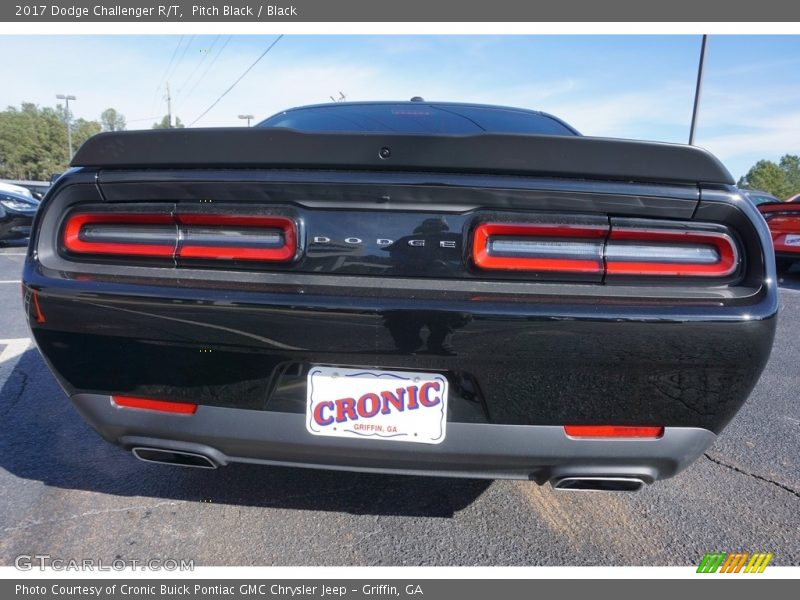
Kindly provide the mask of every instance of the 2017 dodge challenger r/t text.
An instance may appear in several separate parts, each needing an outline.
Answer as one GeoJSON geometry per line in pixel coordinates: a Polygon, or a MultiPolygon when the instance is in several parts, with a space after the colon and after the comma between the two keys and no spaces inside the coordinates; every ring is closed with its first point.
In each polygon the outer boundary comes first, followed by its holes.
{"type": "Polygon", "coordinates": [[[567,124],[545,113],[500,107],[415,101],[394,103],[345,103],[289,109],[252,128],[116,132],[97,135],[84,144],[36,214],[23,279],[26,313],[38,347],[78,411],[104,438],[148,461],[209,468],[240,462],[401,473],[527,479],[565,489],[629,491],[675,474],[703,453],[744,403],[771,353],[778,304],[771,232],[755,207],[734,186],[731,176],[715,157],[697,147],[582,136],[567,124]]]}

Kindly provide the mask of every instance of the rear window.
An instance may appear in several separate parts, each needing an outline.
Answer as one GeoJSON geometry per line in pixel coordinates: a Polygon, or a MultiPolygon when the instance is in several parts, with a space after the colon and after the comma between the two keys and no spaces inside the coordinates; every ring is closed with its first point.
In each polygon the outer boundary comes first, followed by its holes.
{"type": "Polygon", "coordinates": [[[774,203],[780,200],[772,196],[755,194],[747,194],[750,199],[756,206],[761,204],[768,203],[774,203]]]}
{"type": "Polygon", "coordinates": [[[573,130],[553,117],[538,113],[503,108],[451,105],[407,104],[362,104],[342,105],[332,104],[328,106],[319,106],[296,109],[277,114],[260,123],[257,127],[288,128],[310,132],[362,132],[444,134],[513,133],[556,135],[578,135],[573,130]]]}

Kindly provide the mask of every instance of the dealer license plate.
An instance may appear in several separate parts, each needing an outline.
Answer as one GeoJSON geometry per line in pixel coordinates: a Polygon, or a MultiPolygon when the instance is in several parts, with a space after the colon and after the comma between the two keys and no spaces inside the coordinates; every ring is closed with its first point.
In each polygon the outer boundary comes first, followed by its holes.
{"type": "Polygon", "coordinates": [[[321,366],[312,366],[307,377],[307,400],[306,425],[308,432],[314,435],[431,444],[439,444],[445,439],[446,429],[448,382],[442,374],[321,366]]]}
{"type": "Polygon", "coordinates": [[[785,245],[792,246],[800,246],[800,235],[787,235],[785,238],[785,245]]]}

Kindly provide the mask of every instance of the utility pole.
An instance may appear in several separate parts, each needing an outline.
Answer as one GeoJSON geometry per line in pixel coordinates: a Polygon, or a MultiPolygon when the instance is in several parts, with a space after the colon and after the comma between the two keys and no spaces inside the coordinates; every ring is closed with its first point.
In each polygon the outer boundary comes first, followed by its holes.
{"type": "Polygon", "coordinates": [[[250,127],[250,121],[255,117],[251,114],[246,114],[244,115],[238,115],[238,118],[247,121],[247,127],[250,127]]]}
{"type": "Polygon", "coordinates": [[[166,97],[168,113],[168,128],[172,128],[172,120],[171,99],[170,90],[169,86],[169,82],[166,82],[166,97]]]}
{"type": "Polygon", "coordinates": [[[69,108],[69,104],[70,100],[76,100],[76,96],[65,94],[57,94],[56,98],[60,100],[65,100],[66,106],[66,123],[68,143],[68,158],[71,162],[73,155],[73,151],[71,129],[71,116],[69,108]]]}
{"type": "Polygon", "coordinates": [[[702,37],[701,51],[699,60],[696,87],[690,131],[689,140],[689,145],[694,145],[694,141],[696,129],[700,98],[702,89],[706,49],[709,35],[705,34],[702,37]]]}

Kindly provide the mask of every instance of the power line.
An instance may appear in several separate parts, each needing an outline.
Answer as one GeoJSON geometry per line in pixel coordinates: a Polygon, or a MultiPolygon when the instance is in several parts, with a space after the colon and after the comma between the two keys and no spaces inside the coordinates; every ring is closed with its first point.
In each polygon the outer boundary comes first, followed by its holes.
{"type": "MultiPolygon", "coordinates": [[[[171,75],[175,76],[187,52],[193,41],[196,36],[192,35],[187,42],[181,54],[172,71],[171,75]]],[[[168,74],[167,78],[168,80],[170,76],[168,74]]]]}
{"type": "Polygon", "coordinates": [[[151,106],[151,112],[154,110],[159,89],[160,89],[164,82],[171,68],[178,51],[182,44],[184,37],[185,36],[181,35],[176,46],[173,51],[166,69],[162,75],[159,82],[156,87],[154,91],[153,98],[151,106]]]}
{"type": "Polygon", "coordinates": [[[201,119],[224,97],[256,66],[261,59],[269,53],[272,49],[282,38],[284,34],[280,34],[267,48],[243,73],[218,97],[203,113],[190,123],[189,127],[191,127],[201,119]]]}
{"type": "Polygon", "coordinates": [[[175,58],[184,38],[182,34],[179,39],[178,43],[174,49],[169,62],[156,88],[156,94],[163,83],[173,63],[175,58]]]}
{"type": "Polygon", "coordinates": [[[178,88],[176,96],[180,96],[185,87],[190,81],[198,70],[207,59],[212,52],[218,41],[221,35],[217,35],[214,39],[210,47],[204,52],[202,57],[200,61],[196,63],[194,68],[189,75],[178,88]]]}
{"type": "Polygon", "coordinates": [[[205,69],[186,94],[186,96],[191,96],[192,92],[197,88],[214,65],[219,57],[223,52],[231,40],[233,36],[229,35],[226,40],[221,47],[217,52],[211,62],[207,65],[205,69]]]}

